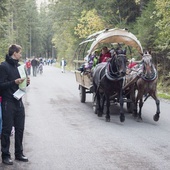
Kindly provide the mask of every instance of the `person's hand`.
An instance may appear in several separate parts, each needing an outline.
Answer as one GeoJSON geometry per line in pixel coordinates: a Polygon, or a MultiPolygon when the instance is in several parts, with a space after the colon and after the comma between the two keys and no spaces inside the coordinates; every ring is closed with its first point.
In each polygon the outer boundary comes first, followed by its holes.
{"type": "Polygon", "coordinates": [[[107,62],[111,60],[111,58],[107,58],[106,61],[107,62]]]}
{"type": "Polygon", "coordinates": [[[27,87],[30,83],[30,77],[27,77],[27,87]]]}
{"type": "Polygon", "coordinates": [[[24,78],[19,78],[15,80],[15,83],[19,85],[20,84],[26,79],[24,78]]]}

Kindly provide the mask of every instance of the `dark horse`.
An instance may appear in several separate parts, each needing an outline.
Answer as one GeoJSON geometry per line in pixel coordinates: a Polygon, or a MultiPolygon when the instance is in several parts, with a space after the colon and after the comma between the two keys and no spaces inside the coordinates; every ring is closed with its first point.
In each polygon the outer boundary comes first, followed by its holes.
{"type": "Polygon", "coordinates": [[[157,97],[157,80],[158,78],[156,69],[152,61],[152,56],[149,54],[144,54],[143,57],[142,69],[140,75],[139,73],[139,77],[136,82],[137,94],[136,98],[135,103],[134,115],[137,116],[137,120],[140,121],[142,120],[141,113],[143,105],[143,96],[146,96],[145,100],[150,96],[155,100],[157,109],[156,112],[156,113],[153,118],[155,122],[159,120],[160,108],[160,102],[157,97]],[[137,111],[138,105],[138,100],[139,102],[139,112],[137,111]]]}
{"type": "Polygon", "coordinates": [[[125,118],[123,111],[123,102],[122,89],[125,73],[126,75],[126,64],[127,60],[125,55],[124,54],[120,54],[116,56],[111,58],[110,61],[98,64],[95,68],[93,74],[93,81],[94,95],[95,93],[94,101],[96,97],[97,99],[96,103],[97,109],[96,113],[97,111],[98,116],[102,116],[103,112],[103,107],[104,103],[101,103],[102,99],[104,101],[106,100],[107,111],[106,112],[106,121],[110,121],[110,110],[109,112],[110,104],[110,97],[114,95],[119,99],[120,107],[120,121],[123,122],[124,122],[125,118]]]}

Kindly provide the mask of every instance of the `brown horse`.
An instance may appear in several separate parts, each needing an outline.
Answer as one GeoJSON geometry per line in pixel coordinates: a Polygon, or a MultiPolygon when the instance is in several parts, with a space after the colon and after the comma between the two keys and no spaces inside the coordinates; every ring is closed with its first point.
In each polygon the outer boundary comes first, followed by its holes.
{"type": "Polygon", "coordinates": [[[157,93],[157,81],[158,77],[156,69],[152,61],[152,57],[149,53],[145,54],[144,53],[141,67],[141,71],[139,75],[138,73],[138,78],[136,82],[137,95],[135,99],[135,103],[134,114],[137,118],[137,121],[142,121],[142,109],[144,101],[150,96],[155,100],[157,111],[156,109],[156,113],[153,117],[154,121],[158,121],[159,120],[160,110],[160,101],[158,100],[157,93]],[[139,102],[139,113],[137,109],[138,107],[138,100],[139,102]],[[145,100],[143,101],[144,96],[146,96],[145,100]]]}

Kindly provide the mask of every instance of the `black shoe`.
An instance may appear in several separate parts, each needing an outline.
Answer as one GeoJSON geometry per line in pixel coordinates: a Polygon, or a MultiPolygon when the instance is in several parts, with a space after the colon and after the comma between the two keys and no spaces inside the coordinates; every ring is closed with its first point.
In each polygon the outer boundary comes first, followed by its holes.
{"type": "Polygon", "coordinates": [[[13,162],[11,158],[7,157],[8,158],[2,158],[2,162],[7,165],[13,165],[13,162]]]}
{"type": "Polygon", "coordinates": [[[17,156],[15,156],[15,159],[19,161],[28,162],[28,158],[22,154],[23,155],[17,156]]]}

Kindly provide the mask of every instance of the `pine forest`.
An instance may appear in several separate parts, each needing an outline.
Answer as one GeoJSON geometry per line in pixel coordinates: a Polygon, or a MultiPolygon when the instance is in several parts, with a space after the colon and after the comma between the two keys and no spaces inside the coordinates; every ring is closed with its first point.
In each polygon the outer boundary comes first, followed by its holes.
{"type": "Polygon", "coordinates": [[[0,61],[3,61],[10,44],[16,43],[21,45],[23,49],[22,55],[24,59],[34,56],[38,57],[53,58],[60,61],[63,56],[67,61],[68,65],[72,66],[73,64],[75,50],[80,42],[89,35],[103,29],[110,28],[126,28],[136,35],[140,41],[144,49],[150,49],[159,73],[159,79],[158,88],[164,92],[168,92],[170,94],[170,18],[170,0],[90,0],[48,0],[48,3],[44,2],[39,6],[37,5],[36,0],[0,0],[0,61]]]}

